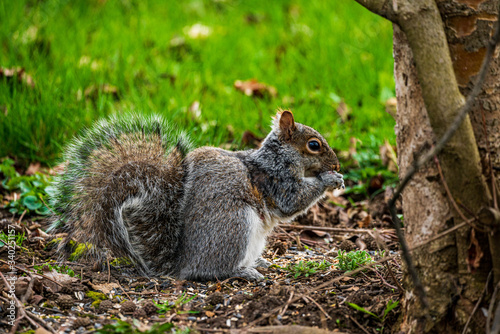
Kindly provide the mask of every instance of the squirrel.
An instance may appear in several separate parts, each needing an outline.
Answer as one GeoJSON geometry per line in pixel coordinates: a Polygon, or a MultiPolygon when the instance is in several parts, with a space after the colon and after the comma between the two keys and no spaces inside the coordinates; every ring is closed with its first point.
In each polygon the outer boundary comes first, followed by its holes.
{"type": "Polygon", "coordinates": [[[64,154],[65,170],[56,178],[51,202],[57,213],[50,229],[68,232],[66,242],[72,238],[89,246],[91,254],[99,257],[106,248],[113,256],[129,258],[139,271],[147,276],[168,275],[181,279],[205,281],[237,277],[253,280],[263,277],[255,267],[271,265],[261,257],[268,235],[278,222],[290,221],[297,216],[303,214],[329,190],[344,187],[343,176],[338,173],[340,165],[336,155],[322,136],[312,128],[295,122],[291,111],[278,110],[272,124],[272,129],[257,150],[229,151],[214,147],[193,148],[188,136],[184,132],[174,131],[160,115],[144,116],[133,113],[101,120],[71,141],[64,154]]]}

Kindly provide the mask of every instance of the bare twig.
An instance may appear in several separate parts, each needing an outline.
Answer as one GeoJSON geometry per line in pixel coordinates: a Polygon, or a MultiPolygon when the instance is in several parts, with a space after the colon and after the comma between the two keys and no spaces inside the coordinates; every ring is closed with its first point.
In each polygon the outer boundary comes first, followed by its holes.
{"type": "Polygon", "coordinates": [[[331,318],[326,312],[321,305],[316,302],[312,297],[308,296],[304,296],[303,298],[307,301],[308,300],[314,303],[328,319],[332,319],[331,318]]]}
{"type": "MultiPolygon", "coordinates": [[[[318,291],[331,286],[335,283],[340,281],[343,278],[352,276],[366,269],[370,268],[374,266],[397,258],[397,256],[391,256],[389,257],[385,257],[381,259],[359,268],[352,271],[347,272],[329,281],[323,283],[318,286],[317,287],[306,292],[305,295],[309,295],[313,292],[318,291]]],[[[247,327],[251,327],[257,325],[261,321],[266,319],[277,312],[279,312],[282,306],[278,306],[270,311],[262,315],[262,316],[248,324],[247,327]]],[[[292,303],[302,298],[302,294],[291,299],[288,304],[292,303]]]]}
{"type": "Polygon", "coordinates": [[[31,277],[29,284],[25,293],[21,298],[21,303],[25,303],[27,301],[30,294],[33,290],[33,287],[35,282],[35,278],[30,274],[29,273],[30,279],[31,277]]]}
{"type": "Polygon", "coordinates": [[[388,270],[389,274],[396,284],[401,294],[402,292],[403,294],[404,290],[400,283],[395,276],[389,264],[390,263],[385,262],[384,264],[388,270]]]}
{"type": "Polygon", "coordinates": [[[367,334],[370,334],[367,329],[362,326],[355,318],[349,315],[348,316],[362,331],[367,334]]]}
{"type": "MultiPolygon", "coordinates": [[[[12,294],[12,296],[17,306],[17,308],[19,315],[16,319],[14,325],[11,330],[11,333],[16,333],[17,328],[21,319],[25,318],[36,328],[40,327],[40,325],[35,322],[35,319],[45,324],[45,322],[44,322],[35,315],[26,311],[23,305],[15,295],[16,294],[12,294]]],[[[11,286],[10,285],[2,273],[0,271],[0,275],[4,282],[6,286],[7,287],[11,286]]],[[[49,326],[45,327],[54,334],[56,332],[49,326]]]]}
{"type": "MultiPolygon", "coordinates": [[[[40,276],[62,287],[63,285],[60,283],[42,274],[37,273],[35,272],[31,272],[27,270],[17,266],[13,266],[17,269],[24,272],[29,275],[35,275],[40,276]]],[[[0,259],[0,263],[1,262],[5,264],[9,264],[5,261],[0,259]]]]}
{"type": "Polygon", "coordinates": [[[289,306],[292,300],[294,293],[294,291],[291,291],[290,296],[287,302],[280,313],[278,314],[283,315],[285,313],[289,306]]]}
{"type": "MultiPolygon", "coordinates": [[[[322,227],[318,226],[298,225],[282,224],[278,224],[278,226],[284,229],[307,230],[313,230],[329,232],[348,233],[365,233],[369,234],[373,232],[373,229],[358,229],[344,228],[322,227]]],[[[393,232],[393,229],[377,229],[380,233],[391,232],[393,232]]]]}
{"type": "Polygon", "coordinates": [[[492,271],[490,271],[489,275],[488,275],[486,283],[482,293],[476,304],[469,317],[466,323],[462,332],[462,334],[465,334],[468,328],[468,326],[472,318],[479,306],[485,294],[490,280],[492,275],[492,271]]]}
{"type": "Polygon", "coordinates": [[[490,325],[494,307],[495,305],[496,300],[496,296],[500,287],[500,281],[495,287],[494,291],[492,295],[488,310],[487,318],[486,323],[486,334],[491,334],[491,329],[490,325]]]}
{"type": "Polygon", "coordinates": [[[19,226],[20,225],[22,220],[25,215],[27,211],[26,208],[21,215],[18,221],[19,226]]]}
{"type": "Polygon", "coordinates": [[[467,221],[468,220],[458,206],[452,195],[442,172],[441,166],[439,160],[437,156],[434,156],[434,161],[438,170],[439,175],[445,189],[445,191],[451,203],[457,212],[463,220],[463,221],[467,221]]]}
{"type": "Polygon", "coordinates": [[[402,256],[407,265],[409,273],[415,287],[415,290],[420,299],[423,306],[427,308],[428,304],[424,288],[421,282],[411,257],[409,248],[401,228],[401,222],[396,213],[395,204],[404,189],[417,171],[431,159],[442,151],[446,144],[456,132],[471,109],[475,100],[481,91],[491,60],[497,46],[500,42],[500,21],[498,19],[493,39],[488,42],[488,47],[475,84],[471,92],[468,96],[466,102],[441,138],[439,139],[434,147],[420,158],[415,160],[401,181],[398,187],[394,193],[388,204],[396,231],[401,244],[402,256]]]}
{"type": "Polygon", "coordinates": [[[466,222],[463,222],[441,233],[422,242],[416,244],[409,250],[412,251],[423,246],[428,244],[431,242],[441,238],[448,234],[449,234],[463,227],[468,226],[466,225],[474,220],[475,219],[470,219],[466,222]]]}

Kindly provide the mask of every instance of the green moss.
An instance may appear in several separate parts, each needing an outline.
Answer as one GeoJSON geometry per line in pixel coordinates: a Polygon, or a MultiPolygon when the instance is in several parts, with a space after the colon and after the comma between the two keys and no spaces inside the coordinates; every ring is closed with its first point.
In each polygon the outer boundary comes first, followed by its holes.
{"type": "Polygon", "coordinates": [[[100,306],[101,300],[97,299],[99,300],[94,300],[96,301],[92,302],[91,306],[92,306],[96,309],[100,306]]]}
{"type": "Polygon", "coordinates": [[[74,247],[74,251],[73,252],[70,256],[69,259],[70,261],[74,261],[80,258],[89,250],[93,247],[90,243],[80,243],[76,245],[77,244],[73,243],[72,247],[74,247]],[[76,247],[73,246],[77,245],[76,246],[76,247]]]}
{"type": "Polygon", "coordinates": [[[88,291],[86,294],[86,296],[94,300],[95,301],[100,301],[108,299],[106,295],[103,293],[92,291],[88,291]]]}
{"type": "Polygon", "coordinates": [[[124,257],[122,258],[117,258],[113,259],[110,263],[110,265],[115,266],[121,266],[130,265],[133,263],[130,260],[130,259],[124,257]]]}
{"type": "Polygon", "coordinates": [[[56,246],[63,241],[63,238],[55,238],[51,240],[47,243],[45,248],[54,247],[56,246]]]}

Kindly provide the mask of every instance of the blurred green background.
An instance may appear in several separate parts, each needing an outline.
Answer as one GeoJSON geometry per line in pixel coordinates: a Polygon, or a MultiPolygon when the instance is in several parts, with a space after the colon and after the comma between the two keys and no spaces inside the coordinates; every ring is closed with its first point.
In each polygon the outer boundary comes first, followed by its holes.
{"type": "Polygon", "coordinates": [[[348,150],[351,136],[358,139],[358,150],[379,145],[386,139],[394,143],[394,120],[385,110],[385,101],[394,96],[391,24],[367,11],[353,1],[338,0],[328,1],[295,0],[285,1],[190,0],[186,1],[162,1],[106,0],[72,1],[52,0],[40,1],[0,1],[0,157],[11,156],[26,162],[39,161],[51,165],[56,163],[67,140],[100,117],[113,113],[135,110],[146,113],[156,112],[165,115],[180,127],[189,130],[198,145],[221,145],[229,142],[233,148],[241,147],[241,137],[246,130],[263,137],[269,129],[270,118],[278,107],[292,110],[297,121],[311,126],[322,132],[335,150],[348,150]],[[253,79],[276,88],[277,95],[267,94],[263,97],[247,96],[233,87],[236,80],[253,79]],[[351,110],[350,115],[343,120],[337,110],[351,110]],[[24,73],[13,71],[17,67],[24,69],[24,73]]]}

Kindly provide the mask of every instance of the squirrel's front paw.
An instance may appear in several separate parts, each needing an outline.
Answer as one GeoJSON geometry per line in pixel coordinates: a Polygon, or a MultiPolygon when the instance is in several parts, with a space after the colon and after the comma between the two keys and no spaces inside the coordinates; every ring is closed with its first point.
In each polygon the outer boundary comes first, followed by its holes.
{"type": "Polygon", "coordinates": [[[343,177],[343,175],[335,171],[328,171],[320,174],[320,178],[325,184],[328,188],[338,189],[340,188],[344,189],[345,187],[343,177]]]}

